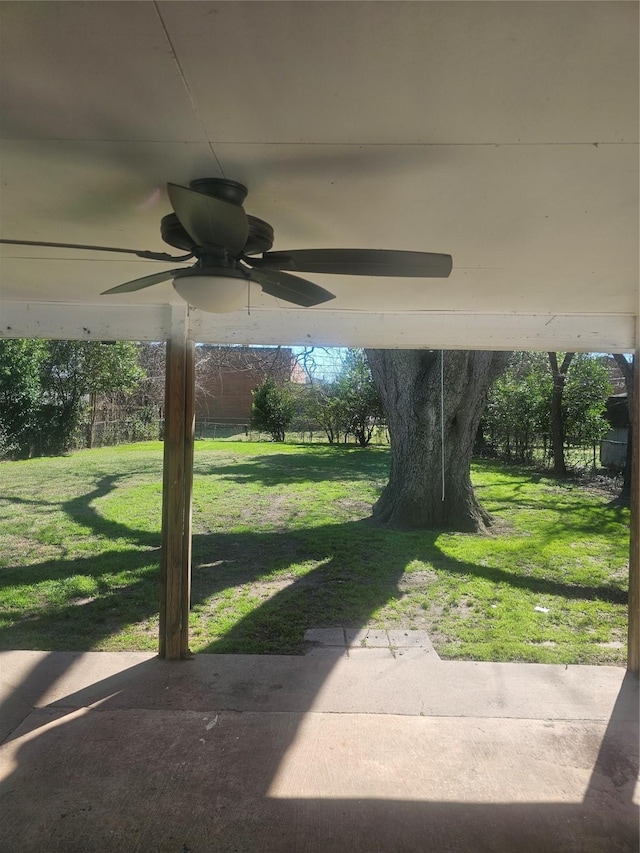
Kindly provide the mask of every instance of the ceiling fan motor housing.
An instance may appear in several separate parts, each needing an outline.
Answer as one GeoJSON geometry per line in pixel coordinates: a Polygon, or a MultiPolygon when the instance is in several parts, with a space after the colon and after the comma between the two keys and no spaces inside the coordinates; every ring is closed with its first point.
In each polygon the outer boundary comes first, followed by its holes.
{"type": "Polygon", "coordinates": [[[244,202],[248,193],[248,189],[241,183],[222,178],[203,178],[192,180],[189,185],[190,189],[236,205],[241,207],[244,202]]]}
{"type": "MultiPolygon", "coordinates": [[[[202,178],[191,181],[189,187],[192,191],[215,198],[241,208],[248,193],[247,188],[239,182],[220,178],[202,178]]],[[[256,217],[248,215],[246,219],[248,227],[248,236],[241,254],[250,255],[261,254],[270,250],[273,246],[274,236],[273,228],[266,222],[256,217]]],[[[174,212],[161,218],[161,234],[163,241],[172,246],[199,256],[200,248],[189,235],[174,212]]]]}
{"type": "MultiPolygon", "coordinates": [[[[247,215],[249,234],[242,254],[248,255],[261,254],[268,251],[272,248],[274,240],[274,230],[268,223],[256,217],[247,215]]],[[[198,247],[180,223],[174,212],[161,218],[161,235],[164,242],[171,246],[193,254],[197,254],[198,247]]]]}

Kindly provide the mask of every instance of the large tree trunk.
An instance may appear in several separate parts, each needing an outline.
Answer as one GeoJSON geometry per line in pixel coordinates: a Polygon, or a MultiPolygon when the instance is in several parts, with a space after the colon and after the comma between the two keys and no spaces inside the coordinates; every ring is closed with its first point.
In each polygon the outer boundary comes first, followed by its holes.
{"type": "Polygon", "coordinates": [[[556,352],[548,352],[549,359],[553,380],[553,388],[550,412],[550,426],[553,463],[553,472],[555,476],[566,477],[567,473],[564,452],[565,435],[564,430],[564,417],[562,409],[562,401],[566,379],[566,373],[575,353],[567,352],[564,357],[561,367],[558,367],[556,352]]]}
{"type": "Polygon", "coordinates": [[[373,509],[373,520],[382,525],[427,529],[451,529],[483,533],[492,520],[476,499],[470,480],[470,466],[475,437],[491,382],[506,366],[510,353],[460,351],[366,350],[373,376],[383,401],[391,442],[391,469],[388,483],[373,509]],[[441,358],[444,358],[444,419],[441,419],[441,358]]]}

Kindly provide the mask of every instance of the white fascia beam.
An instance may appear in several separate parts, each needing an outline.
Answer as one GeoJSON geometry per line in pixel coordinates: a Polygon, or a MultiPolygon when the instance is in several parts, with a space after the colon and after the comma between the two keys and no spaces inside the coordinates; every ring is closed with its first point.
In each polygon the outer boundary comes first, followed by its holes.
{"type": "Polygon", "coordinates": [[[104,306],[97,304],[80,304],[29,302],[4,302],[0,302],[0,337],[13,338],[32,338],[66,340],[112,340],[163,341],[171,337],[174,324],[173,305],[136,306],[132,305],[104,306]]]}
{"type": "Polygon", "coordinates": [[[417,312],[371,313],[367,312],[287,309],[282,311],[254,311],[250,314],[214,315],[192,310],[190,322],[191,334],[196,341],[224,344],[245,344],[254,343],[296,346],[346,346],[391,349],[512,350],[598,352],[628,352],[633,350],[635,341],[635,317],[630,315],[483,314],[460,312],[417,312]]]}
{"type": "MultiPolygon", "coordinates": [[[[200,343],[229,344],[265,344],[297,346],[343,346],[400,349],[457,349],[619,352],[632,352],[635,347],[635,316],[623,314],[485,314],[454,311],[391,312],[383,313],[288,308],[279,310],[252,309],[251,313],[211,314],[191,309],[188,319],[188,337],[200,343]]],[[[168,339],[175,330],[176,314],[181,316],[186,308],[169,305],[118,305],[3,302],[0,306],[0,337],[84,340],[124,340],[159,341],[168,339]]]]}

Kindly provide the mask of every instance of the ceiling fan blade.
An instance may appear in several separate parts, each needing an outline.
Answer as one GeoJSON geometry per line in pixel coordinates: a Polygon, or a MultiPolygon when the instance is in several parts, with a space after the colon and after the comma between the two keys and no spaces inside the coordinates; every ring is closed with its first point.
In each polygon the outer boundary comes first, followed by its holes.
{"type": "Polygon", "coordinates": [[[0,239],[0,244],[29,246],[40,247],[65,248],[85,250],[132,254],[145,259],[164,261],[186,261],[194,256],[190,254],[183,256],[173,256],[166,253],[160,253],[144,250],[137,250],[112,247],[40,241],[28,241],[20,240],[0,239]]]}
{"type": "Polygon", "coordinates": [[[302,307],[311,307],[328,301],[335,298],[334,294],[314,283],[302,278],[281,271],[263,269],[259,270],[251,269],[250,279],[259,283],[263,291],[267,294],[302,307]]]}
{"type": "Polygon", "coordinates": [[[249,232],[248,220],[244,209],[240,206],[192,189],[175,184],[169,183],[167,187],[169,198],[178,219],[183,227],[198,246],[205,248],[209,247],[226,249],[234,256],[240,253],[246,243],[249,232]]]}
{"type": "Polygon", "coordinates": [[[394,277],[448,277],[452,268],[452,256],[447,254],[406,251],[363,249],[306,249],[289,251],[267,252],[257,262],[259,267],[283,269],[299,272],[326,273],[348,275],[383,276],[394,277]]]}
{"type": "Polygon", "coordinates": [[[132,280],[109,289],[99,295],[106,295],[118,293],[134,292],[171,279],[178,273],[184,271],[182,268],[168,270],[132,280]]]}

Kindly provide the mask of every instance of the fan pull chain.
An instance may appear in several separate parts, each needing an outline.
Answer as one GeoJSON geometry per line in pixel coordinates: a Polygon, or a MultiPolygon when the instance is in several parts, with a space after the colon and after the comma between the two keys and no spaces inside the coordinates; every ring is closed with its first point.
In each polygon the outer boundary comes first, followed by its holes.
{"type": "Polygon", "coordinates": [[[249,279],[248,283],[247,300],[247,313],[249,317],[251,314],[251,305],[250,301],[251,289],[251,282],[249,279]]]}
{"type": "Polygon", "coordinates": [[[440,404],[441,426],[441,466],[442,492],[441,499],[443,503],[445,500],[445,439],[444,416],[444,351],[440,350],[440,404]]]}

